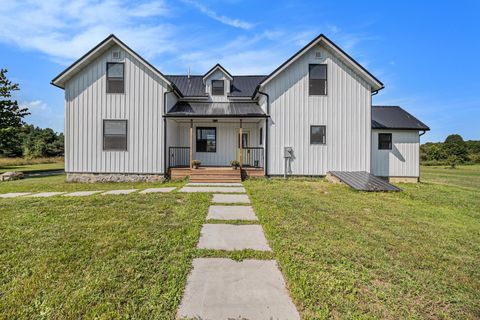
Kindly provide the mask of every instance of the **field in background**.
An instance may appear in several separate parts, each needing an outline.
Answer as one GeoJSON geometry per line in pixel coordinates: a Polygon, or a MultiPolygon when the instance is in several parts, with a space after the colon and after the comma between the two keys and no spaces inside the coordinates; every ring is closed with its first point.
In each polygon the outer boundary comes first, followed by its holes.
{"type": "Polygon", "coordinates": [[[461,166],[458,166],[454,169],[444,166],[421,166],[420,173],[421,171],[421,180],[424,182],[431,183],[442,184],[460,187],[480,189],[480,165],[465,165],[461,166]]]}
{"type": "Polygon", "coordinates": [[[51,158],[37,158],[33,159],[15,158],[0,158],[0,173],[10,171],[35,172],[45,171],[62,170],[64,169],[64,157],[53,157],[51,158]]]}

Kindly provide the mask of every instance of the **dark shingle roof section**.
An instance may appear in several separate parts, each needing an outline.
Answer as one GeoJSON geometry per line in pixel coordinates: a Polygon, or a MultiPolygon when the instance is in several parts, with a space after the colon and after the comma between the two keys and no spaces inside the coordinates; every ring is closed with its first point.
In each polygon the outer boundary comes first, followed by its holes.
{"type": "Polygon", "coordinates": [[[188,77],[184,75],[166,75],[167,79],[171,81],[180,91],[185,97],[196,97],[207,96],[205,90],[205,86],[203,83],[202,76],[196,76],[198,75],[188,77]]]}
{"type": "Polygon", "coordinates": [[[430,130],[430,128],[422,122],[400,107],[398,106],[372,106],[372,129],[382,129],[425,130],[430,130]]]}
{"type": "MultiPolygon", "coordinates": [[[[203,76],[198,75],[190,76],[190,78],[185,75],[166,75],[167,79],[172,82],[185,97],[200,97],[207,96],[205,90],[205,86],[203,82],[203,76]]],[[[246,76],[234,76],[231,85],[231,91],[229,96],[234,97],[251,97],[258,85],[266,76],[262,75],[250,75],[246,76]]]]}
{"type": "Polygon", "coordinates": [[[253,102],[196,102],[178,101],[166,115],[168,117],[266,117],[266,115],[260,107],[259,105],[253,102]]]}
{"type": "Polygon", "coordinates": [[[235,97],[251,97],[253,94],[256,88],[261,81],[267,77],[263,75],[255,75],[253,76],[235,76],[232,84],[231,89],[230,96],[235,97]]]}
{"type": "Polygon", "coordinates": [[[364,171],[356,171],[352,172],[342,171],[330,171],[329,173],[340,180],[342,182],[357,190],[364,191],[400,191],[399,188],[369,173],[364,171]]]}

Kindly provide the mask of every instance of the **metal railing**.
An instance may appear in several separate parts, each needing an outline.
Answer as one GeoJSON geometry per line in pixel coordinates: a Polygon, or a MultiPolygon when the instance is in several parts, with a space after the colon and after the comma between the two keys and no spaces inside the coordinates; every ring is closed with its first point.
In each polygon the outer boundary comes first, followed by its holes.
{"type": "Polygon", "coordinates": [[[189,167],[190,163],[190,148],[188,147],[169,147],[169,166],[170,168],[175,167],[189,167]]]}
{"type": "Polygon", "coordinates": [[[247,167],[262,168],[263,168],[264,164],[264,148],[262,147],[243,147],[243,166],[247,167]]]}

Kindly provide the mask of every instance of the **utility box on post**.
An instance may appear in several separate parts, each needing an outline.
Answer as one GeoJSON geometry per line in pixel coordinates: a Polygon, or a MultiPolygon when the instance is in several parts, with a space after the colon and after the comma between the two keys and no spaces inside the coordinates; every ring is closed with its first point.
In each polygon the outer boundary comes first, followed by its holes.
{"type": "Polygon", "coordinates": [[[284,158],[292,158],[293,156],[293,151],[292,147],[284,147],[284,158]]]}
{"type": "Polygon", "coordinates": [[[285,162],[284,177],[286,180],[287,176],[287,175],[290,170],[290,162],[292,161],[293,157],[293,148],[291,147],[284,147],[284,158],[285,162]]]}

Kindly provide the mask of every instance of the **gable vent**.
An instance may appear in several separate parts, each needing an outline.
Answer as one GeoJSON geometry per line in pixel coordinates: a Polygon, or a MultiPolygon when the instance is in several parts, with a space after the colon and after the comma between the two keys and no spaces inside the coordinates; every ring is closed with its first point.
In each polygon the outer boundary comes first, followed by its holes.
{"type": "Polygon", "coordinates": [[[315,58],[318,59],[322,59],[323,57],[323,55],[321,51],[316,51],[315,54],[315,58]]]}
{"type": "Polygon", "coordinates": [[[112,59],[120,60],[119,59],[121,58],[121,54],[119,50],[114,50],[116,51],[112,51],[112,59]]]}

